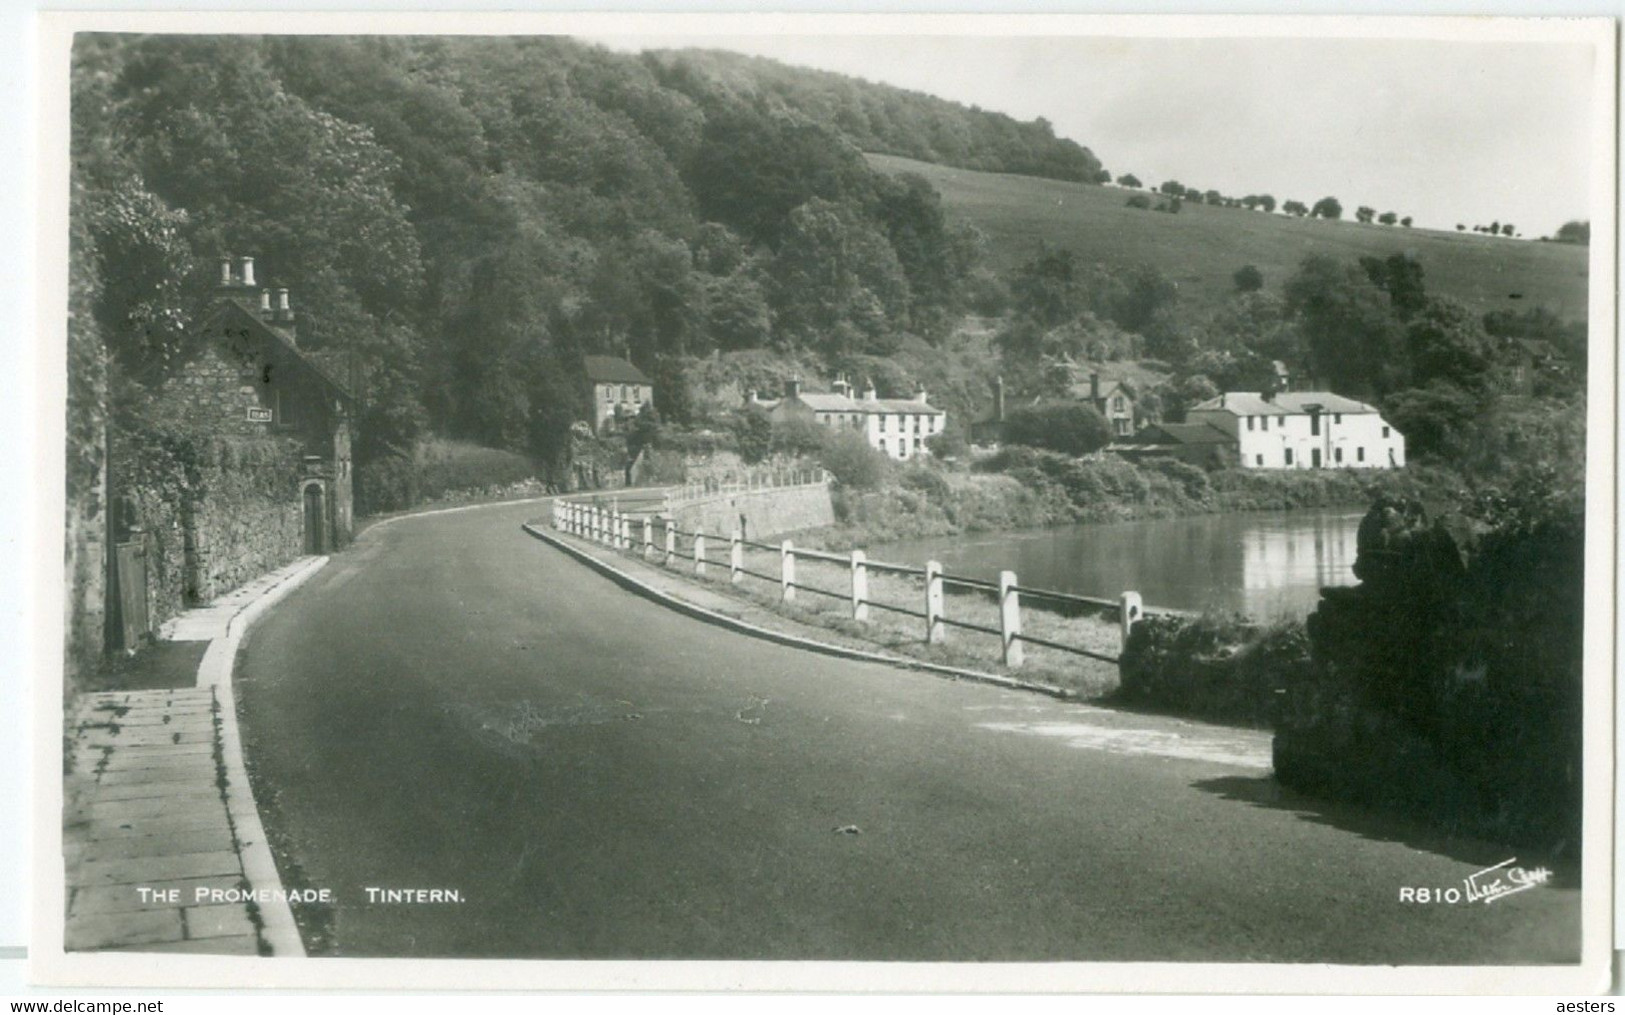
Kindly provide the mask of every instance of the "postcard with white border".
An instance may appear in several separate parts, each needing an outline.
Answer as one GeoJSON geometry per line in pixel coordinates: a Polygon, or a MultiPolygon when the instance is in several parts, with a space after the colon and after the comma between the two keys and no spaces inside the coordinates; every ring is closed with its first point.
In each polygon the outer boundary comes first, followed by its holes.
{"type": "Polygon", "coordinates": [[[1604,19],[829,15],[161,14],[42,14],[39,268],[47,492],[41,511],[31,975],[50,985],[154,987],[1584,993],[1606,990],[1611,940],[1614,701],[1616,25],[1604,19]]]}

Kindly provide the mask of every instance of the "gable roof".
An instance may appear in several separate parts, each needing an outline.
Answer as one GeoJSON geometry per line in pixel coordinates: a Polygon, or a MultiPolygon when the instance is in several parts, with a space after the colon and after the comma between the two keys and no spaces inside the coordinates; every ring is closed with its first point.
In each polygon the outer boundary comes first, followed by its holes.
{"type": "Polygon", "coordinates": [[[349,388],[307,352],[299,348],[288,332],[265,321],[240,298],[226,297],[204,316],[197,329],[200,334],[212,329],[228,316],[233,317],[242,322],[252,336],[270,345],[283,356],[343,400],[352,402],[355,398],[349,388]]]}
{"type": "Polygon", "coordinates": [[[590,355],[583,357],[585,374],[589,380],[594,382],[652,384],[651,380],[630,362],[620,357],[590,355]]]}
{"type": "Polygon", "coordinates": [[[1189,411],[1226,411],[1238,416],[1278,415],[1307,415],[1311,406],[1316,407],[1317,411],[1348,414],[1377,413],[1378,409],[1365,403],[1329,392],[1281,392],[1266,401],[1259,392],[1228,392],[1193,406],[1189,411]]]}
{"type": "Polygon", "coordinates": [[[1209,422],[1195,423],[1162,423],[1148,426],[1135,435],[1135,443],[1162,444],[1235,444],[1237,439],[1221,428],[1209,422]]]}
{"type": "Polygon", "coordinates": [[[913,414],[936,415],[944,414],[942,410],[920,401],[900,399],[878,399],[873,401],[852,398],[838,393],[818,392],[803,392],[795,396],[798,400],[816,412],[862,413],[873,414],[913,414]]]}

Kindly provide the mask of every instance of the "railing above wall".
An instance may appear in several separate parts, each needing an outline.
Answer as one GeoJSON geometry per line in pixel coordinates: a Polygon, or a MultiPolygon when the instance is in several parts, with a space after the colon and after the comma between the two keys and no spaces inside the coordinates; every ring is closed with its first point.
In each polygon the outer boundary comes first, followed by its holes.
{"type": "Polygon", "coordinates": [[[821,468],[759,470],[748,473],[740,480],[707,479],[691,481],[666,490],[666,509],[668,513],[673,509],[717,499],[766,490],[828,485],[830,476],[821,468]]]}
{"type": "MultiPolygon", "coordinates": [[[[781,600],[794,602],[797,590],[850,602],[853,621],[867,621],[870,607],[921,620],[927,643],[942,643],[949,627],[1000,638],[1003,662],[1012,669],[1022,667],[1024,643],[1111,663],[1118,663],[1118,657],[1022,632],[1023,600],[1050,602],[1070,614],[1091,614],[1117,621],[1122,645],[1136,622],[1152,615],[1183,615],[1184,611],[1145,607],[1138,592],[1126,591],[1115,599],[1085,596],[1018,585],[1016,573],[1002,570],[997,582],[944,573],[938,561],[920,567],[868,559],[860,549],[845,554],[794,547],[793,542],[765,543],[745,539],[738,530],[725,534],[681,529],[669,512],[623,511],[617,506],[559,498],[553,502],[552,528],[670,568],[680,561],[703,577],[709,563],[725,569],[733,584],[747,577],[779,585],[781,600]],[[998,626],[972,623],[946,614],[945,585],[992,598],[998,610],[998,626]],[[870,572],[890,573],[920,583],[913,603],[885,602],[870,596],[870,572]],[[843,588],[821,588],[797,580],[796,561],[800,559],[844,566],[849,572],[843,588]],[[746,551],[777,555],[777,568],[768,563],[762,571],[747,566],[746,551]]],[[[781,482],[692,484],[689,503],[746,492],[828,482],[821,470],[784,472],[781,482]]]]}

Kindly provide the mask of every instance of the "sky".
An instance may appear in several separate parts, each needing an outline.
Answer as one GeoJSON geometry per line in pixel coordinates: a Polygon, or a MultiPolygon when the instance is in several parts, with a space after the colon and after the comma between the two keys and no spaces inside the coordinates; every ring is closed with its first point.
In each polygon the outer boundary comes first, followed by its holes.
{"type": "Polygon", "coordinates": [[[1028,119],[1043,116],[1063,136],[1089,147],[1114,175],[1132,173],[1150,186],[1167,179],[1236,196],[1265,193],[1310,204],[1328,194],[1338,198],[1349,218],[1360,204],[1415,217],[1417,225],[1441,228],[1512,221],[1528,238],[1553,233],[1566,220],[1588,218],[1593,74],[1591,47],[1570,43],[1387,39],[1171,38],[738,35],[734,36],[593,36],[589,40],[617,49],[701,47],[731,50],[880,81],[1028,119]]]}

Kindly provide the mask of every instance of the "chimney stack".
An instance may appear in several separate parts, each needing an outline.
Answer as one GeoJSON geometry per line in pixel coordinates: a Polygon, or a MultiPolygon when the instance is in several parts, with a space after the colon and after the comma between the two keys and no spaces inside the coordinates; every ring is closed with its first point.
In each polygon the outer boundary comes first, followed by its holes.
{"type": "Polygon", "coordinates": [[[915,401],[924,404],[928,402],[927,391],[922,384],[917,384],[915,395],[915,401]]]}
{"type": "Polygon", "coordinates": [[[747,393],[746,404],[749,405],[756,405],[759,401],[757,389],[749,389],[747,393]]]}
{"type": "Polygon", "coordinates": [[[1091,372],[1090,377],[1090,397],[1092,401],[1098,401],[1100,397],[1100,380],[1098,372],[1091,372]]]}
{"type": "Polygon", "coordinates": [[[232,260],[229,254],[220,258],[220,276],[219,285],[223,287],[229,287],[233,282],[232,260]]]}
{"type": "Polygon", "coordinates": [[[794,376],[785,383],[785,397],[788,399],[794,399],[799,397],[801,382],[799,376],[794,376]]]}
{"type": "Polygon", "coordinates": [[[254,259],[248,256],[240,257],[240,284],[247,288],[251,288],[255,286],[254,270],[254,259]]]}
{"type": "Polygon", "coordinates": [[[865,387],[863,391],[863,400],[870,402],[878,401],[878,397],[872,378],[865,378],[865,387]]]}
{"type": "Polygon", "coordinates": [[[262,318],[269,318],[272,313],[272,295],[270,289],[266,288],[260,290],[260,311],[262,318]]]}

